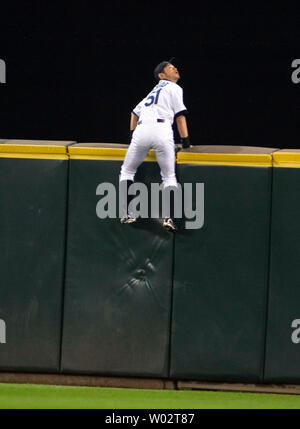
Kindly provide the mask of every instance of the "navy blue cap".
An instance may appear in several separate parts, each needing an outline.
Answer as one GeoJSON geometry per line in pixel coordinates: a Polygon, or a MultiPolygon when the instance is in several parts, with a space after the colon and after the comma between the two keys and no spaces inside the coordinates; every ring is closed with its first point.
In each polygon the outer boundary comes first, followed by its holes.
{"type": "Polygon", "coordinates": [[[169,63],[168,61],[164,61],[162,62],[155,67],[154,72],[154,76],[157,81],[159,81],[159,76],[158,76],[169,63]]]}
{"type": "Polygon", "coordinates": [[[159,81],[159,73],[163,72],[164,68],[169,64],[176,58],[172,57],[173,58],[168,61],[163,61],[156,66],[154,70],[154,76],[157,81],[159,81]]]}

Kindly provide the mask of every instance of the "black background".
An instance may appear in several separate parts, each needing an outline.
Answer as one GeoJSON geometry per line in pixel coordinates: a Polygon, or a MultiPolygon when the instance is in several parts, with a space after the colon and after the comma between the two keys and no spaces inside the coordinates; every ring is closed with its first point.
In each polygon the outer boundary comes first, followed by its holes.
{"type": "Polygon", "coordinates": [[[68,2],[23,0],[0,4],[0,58],[5,60],[7,68],[7,84],[0,84],[0,138],[44,139],[73,140],[84,142],[104,142],[127,143],[130,111],[154,87],[153,69],[160,61],[174,57],[182,77],[179,83],[184,88],[184,100],[189,112],[189,127],[192,144],[227,144],[291,148],[300,147],[300,85],[292,82],[292,61],[300,57],[300,6],[293,2],[257,2],[149,1],[89,1],[68,2]]]}

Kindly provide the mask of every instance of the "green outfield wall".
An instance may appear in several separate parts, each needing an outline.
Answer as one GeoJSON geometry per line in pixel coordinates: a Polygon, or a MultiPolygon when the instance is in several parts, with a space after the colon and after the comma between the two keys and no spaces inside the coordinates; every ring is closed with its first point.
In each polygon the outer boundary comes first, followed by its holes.
{"type": "Polygon", "coordinates": [[[271,234],[270,287],[268,305],[267,345],[266,350],[265,381],[275,383],[300,383],[300,305],[300,273],[299,269],[300,255],[300,150],[281,150],[274,154],[271,234]]]}
{"type": "MultiPolygon", "coordinates": [[[[100,200],[97,190],[100,184],[108,182],[118,189],[119,173],[126,151],[125,146],[93,144],[78,144],[70,148],[69,215],[67,246],[67,265],[65,285],[64,317],[62,351],[62,372],[94,373],[112,375],[167,377],[169,369],[169,344],[174,236],[161,227],[158,220],[144,219],[133,225],[121,225],[119,219],[100,219],[97,215],[97,206],[100,200]]],[[[159,169],[152,154],[138,171],[136,180],[148,184],[161,181],[159,169]]]]}
{"type": "Polygon", "coordinates": [[[171,362],[171,377],[178,378],[236,381],[262,381],[267,301],[269,239],[269,229],[271,205],[272,154],[273,149],[266,148],[213,146],[209,147],[197,147],[179,153],[177,158],[179,183],[190,183],[204,182],[204,205],[205,217],[203,227],[196,230],[184,230],[176,236],[175,245],[171,362]]]}
{"type": "MultiPolygon", "coordinates": [[[[0,371],[41,372],[136,377],[157,377],[165,379],[263,383],[299,383],[300,314],[298,310],[300,244],[300,151],[238,146],[198,146],[177,153],[177,177],[182,190],[183,219],[177,219],[178,231],[175,235],[162,228],[162,219],[140,219],[133,225],[120,225],[118,213],[119,172],[127,149],[126,145],[90,143],[0,140],[0,247],[1,251],[0,308],[0,371]],[[105,208],[102,184],[108,184],[116,188],[116,218],[101,218],[99,207],[105,208]],[[190,207],[185,211],[186,183],[191,186],[190,207]]],[[[149,192],[152,183],[161,183],[160,171],[152,150],[137,172],[136,181],[144,184],[149,192]]],[[[149,196],[149,212],[152,203],[149,196]]]]}
{"type": "Polygon", "coordinates": [[[1,214],[0,231],[0,317],[2,329],[0,335],[0,369],[12,371],[59,371],[62,315],[62,300],[63,296],[67,208],[68,160],[67,148],[72,142],[32,141],[9,140],[0,144],[0,210],[1,214]]]}

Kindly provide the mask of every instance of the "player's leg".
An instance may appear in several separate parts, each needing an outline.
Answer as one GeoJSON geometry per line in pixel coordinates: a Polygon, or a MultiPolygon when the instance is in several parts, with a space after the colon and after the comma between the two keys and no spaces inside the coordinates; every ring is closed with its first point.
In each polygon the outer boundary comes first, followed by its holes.
{"type": "Polygon", "coordinates": [[[164,198],[169,200],[169,211],[168,216],[165,216],[163,224],[166,228],[172,231],[176,231],[176,226],[174,223],[175,199],[175,193],[177,189],[177,182],[175,168],[175,150],[173,136],[174,135],[167,131],[161,134],[161,140],[155,146],[157,161],[160,167],[162,180],[163,180],[164,198]]]}
{"type": "Polygon", "coordinates": [[[122,209],[121,223],[132,223],[136,221],[134,214],[128,212],[128,208],[133,196],[128,194],[129,187],[134,183],[134,179],[137,169],[144,160],[147,155],[149,150],[149,146],[143,137],[141,140],[141,131],[137,135],[136,131],[133,135],[132,141],[128,149],[123,163],[121,169],[119,186],[120,186],[122,196],[122,200],[125,201],[124,206],[122,209]]]}

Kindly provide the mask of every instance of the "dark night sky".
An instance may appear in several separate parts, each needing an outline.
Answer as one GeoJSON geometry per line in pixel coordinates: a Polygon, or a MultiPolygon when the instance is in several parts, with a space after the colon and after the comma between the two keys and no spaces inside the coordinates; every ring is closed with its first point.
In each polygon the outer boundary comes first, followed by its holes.
{"type": "Polygon", "coordinates": [[[7,62],[7,84],[0,84],[0,138],[67,139],[83,141],[127,143],[130,110],[154,87],[153,69],[158,62],[174,56],[182,76],[179,84],[184,88],[184,99],[189,112],[189,128],[193,144],[224,144],[281,147],[300,147],[300,86],[291,81],[293,59],[300,58],[300,6],[296,8],[286,1],[275,7],[273,2],[256,3],[220,2],[185,2],[173,1],[160,4],[153,1],[116,1],[46,2],[28,1],[11,2],[0,10],[0,58],[7,62]]]}

